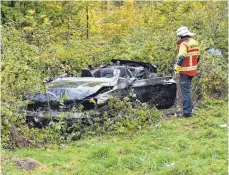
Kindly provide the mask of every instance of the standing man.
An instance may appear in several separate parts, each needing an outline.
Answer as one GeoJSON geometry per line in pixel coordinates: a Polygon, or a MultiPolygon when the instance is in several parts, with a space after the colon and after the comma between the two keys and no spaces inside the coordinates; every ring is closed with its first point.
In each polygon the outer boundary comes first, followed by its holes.
{"type": "Polygon", "coordinates": [[[178,52],[176,65],[174,67],[176,73],[181,75],[180,76],[180,86],[182,95],[183,109],[183,117],[191,117],[192,115],[192,111],[193,107],[191,99],[191,81],[193,77],[197,74],[197,66],[199,59],[199,45],[197,41],[196,41],[191,37],[195,35],[195,34],[189,31],[187,27],[181,27],[176,31],[178,38],[179,36],[179,40],[177,43],[178,52]]]}

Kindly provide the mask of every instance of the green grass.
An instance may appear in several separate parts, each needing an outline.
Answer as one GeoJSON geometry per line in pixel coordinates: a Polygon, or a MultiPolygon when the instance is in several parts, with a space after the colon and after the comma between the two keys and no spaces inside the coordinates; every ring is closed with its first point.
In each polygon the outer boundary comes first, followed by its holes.
{"type": "Polygon", "coordinates": [[[20,150],[10,151],[2,150],[2,162],[3,174],[28,174],[28,172],[19,169],[13,166],[13,160],[19,158],[30,157],[40,162],[42,166],[31,172],[31,174],[64,175],[62,174],[91,175],[99,174],[110,175],[123,175],[121,174],[137,175],[147,174],[156,175],[224,175],[228,174],[227,164],[228,166],[228,145],[227,128],[220,127],[221,124],[227,124],[227,101],[212,101],[205,101],[202,106],[198,109],[193,117],[187,119],[172,117],[170,119],[161,121],[155,126],[151,126],[140,131],[127,133],[122,135],[110,135],[90,137],[75,142],[70,145],[54,146],[48,146],[44,148],[25,148],[20,150]]]}

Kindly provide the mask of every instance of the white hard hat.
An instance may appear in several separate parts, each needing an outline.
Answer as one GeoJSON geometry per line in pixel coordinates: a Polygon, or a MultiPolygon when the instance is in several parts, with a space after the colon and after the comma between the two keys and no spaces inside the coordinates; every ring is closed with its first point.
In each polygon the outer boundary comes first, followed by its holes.
{"type": "Polygon", "coordinates": [[[178,28],[176,32],[177,34],[177,36],[193,36],[196,34],[191,32],[190,32],[187,27],[183,26],[179,28],[178,28]]]}

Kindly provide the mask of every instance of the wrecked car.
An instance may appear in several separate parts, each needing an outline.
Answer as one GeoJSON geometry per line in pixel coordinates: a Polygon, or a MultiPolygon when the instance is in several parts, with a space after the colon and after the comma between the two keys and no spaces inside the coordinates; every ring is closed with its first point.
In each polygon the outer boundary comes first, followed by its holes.
{"type": "Polygon", "coordinates": [[[156,66],[149,63],[125,60],[112,59],[111,64],[102,65],[94,70],[87,68],[82,69],[82,73],[81,77],[69,77],[61,76],[47,83],[47,91],[44,93],[38,93],[26,94],[25,99],[31,102],[27,107],[26,116],[33,119],[39,120],[47,115],[51,117],[58,117],[60,113],[74,111],[74,117],[80,117],[79,110],[77,114],[77,109],[79,106],[83,106],[83,111],[94,109],[104,105],[108,102],[110,98],[115,97],[120,99],[131,96],[129,95],[134,93],[134,98],[143,103],[147,103],[151,107],[155,107],[159,109],[166,109],[171,107],[174,105],[176,96],[176,82],[170,77],[158,77],[156,66]]]}

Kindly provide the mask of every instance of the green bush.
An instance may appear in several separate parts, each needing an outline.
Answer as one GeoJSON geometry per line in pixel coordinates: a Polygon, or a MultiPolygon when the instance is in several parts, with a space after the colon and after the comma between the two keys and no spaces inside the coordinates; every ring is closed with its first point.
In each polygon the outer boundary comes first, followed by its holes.
{"type": "Polygon", "coordinates": [[[207,53],[203,53],[199,66],[199,72],[198,83],[201,85],[203,94],[206,97],[210,97],[220,99],[225,99],[227,98],[228,90],[228,79],[227,60],[224,56],[218,57],[214,57],[211,55],[207,53]]]}

